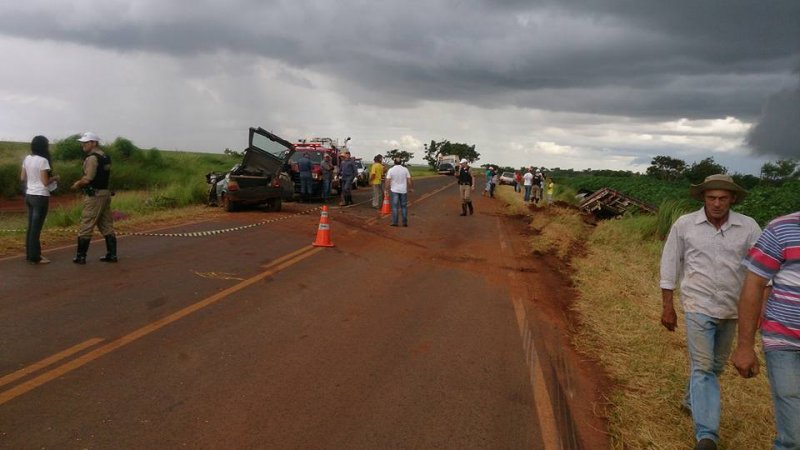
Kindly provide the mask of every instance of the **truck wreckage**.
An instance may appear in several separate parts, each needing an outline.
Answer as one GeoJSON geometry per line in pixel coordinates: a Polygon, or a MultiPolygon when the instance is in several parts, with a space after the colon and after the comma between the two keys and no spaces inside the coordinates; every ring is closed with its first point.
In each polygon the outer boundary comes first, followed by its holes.
{"type": "Polygon", "coordinates": [[[582,211],[592,214],[596,219],[605,219],[617,217],[636,211],[649,214],[656,214],[657,208],[644,202],[610,188],[601,188],[595,192],[585,195],[579,206],[582,211]]]}

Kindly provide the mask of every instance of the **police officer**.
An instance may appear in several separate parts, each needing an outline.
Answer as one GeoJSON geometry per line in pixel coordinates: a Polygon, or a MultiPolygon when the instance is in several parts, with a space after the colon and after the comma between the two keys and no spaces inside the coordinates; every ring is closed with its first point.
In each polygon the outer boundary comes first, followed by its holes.
{"type": "Polygon", "coordinates": [[[474,212],[471,198],[471,191],[474,191],[475,187],[475,179],[470,170],[467,159],[461,159],[459,167],[456,174],[458,180],[460,197],[462,204],[462,212],[459,216],[466,216],[468,209],[471,216],[474,212]]]}
{"type": "Polygon", "coordinates": [[[77,252],[73,262],[77,264],[86,264],[86,256],[95,225],[105,238],[107,253],[100,261],[113,263],[117,262],[117,241],[114,233],[113,222],[110,205],[112,193],[109,189],[109,183],[111,167],[111,158],[99,148],[99,138],[94,132],[86,132],[78,139],[86,156],[83,165],[83,176],[72,185],[72,189],[82,189],[84,193],[83,208],[78,236],[77,252]]]}

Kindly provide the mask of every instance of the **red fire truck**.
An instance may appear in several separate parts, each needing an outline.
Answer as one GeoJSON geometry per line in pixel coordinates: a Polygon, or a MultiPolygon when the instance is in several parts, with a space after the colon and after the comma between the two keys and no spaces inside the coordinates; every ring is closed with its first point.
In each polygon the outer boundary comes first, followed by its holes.
{"type": "MultiPolygon", "coordinates": [[[[348,137],[343,145],[339,145],[337,140],[329,138],[314,138],[307,140],[302,140],[293,145],[295,151],[290,159],[289,164],[291,168],[290,174],[294,187],[295,196],[300,196],[300,180],[297,162],[306,152],[312,162],[312,197],[320,197],[322,194],[322,177],[320,164],[326,154],[331,155],[331,161],[334,167],[338,167],[340,154],[347,149],[347,142],[351,139],[348,137]]],[[[337,182],[332,182],[332,194],[338,195],[339,191],[339,186],[337,182]]]]}

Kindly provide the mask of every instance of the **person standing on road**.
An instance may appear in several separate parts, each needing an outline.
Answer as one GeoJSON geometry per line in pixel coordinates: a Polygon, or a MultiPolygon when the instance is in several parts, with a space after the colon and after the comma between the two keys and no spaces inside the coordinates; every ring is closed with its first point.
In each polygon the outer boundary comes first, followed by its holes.
{"type": "Polygon", "coordinates": [[[800,449],[800,211],[772,220],[742,263],[748,271],[742,288],[738,310],[738,341],[732,359],[734,365],[741,376],[749,378],[759,374],[759,366],[754,347],[756,330],[761,316],[762,347],[764,351],[774,407],[777,436],[774,442],[774,449],[800,449]],[[768,281],[772,281],[772,288],[762,313],[764,294],[768,281]]]}
{"type": "Polygon", "coordinates": [[[369,179],[369,183],[372,187],[373,191],[372,204],[372,208],[380,208],[382,204],[383,188],[383,163],[382,165],[383,156],[379,154],[374,157],[374,161],[370,168],[369,179]]]}
{"type": "Polygon", "coordinates": [[[104,237],[107,251],[105,256],[100,258],[100,261],[114,263],[118,262],[117,253],[117,242],[113,226],[113,220],[111,212],[111,198],[112,194],[109,187],[111,168],[111,158],[99,148],[99,138],[94,132],[84,132],[79,141],[86,156],[83,165],[83,176],[72,185],[72,189],[82,189],[84,193],[83,208],[79,230],[76,256],[72,261],[77,264],[85,264],[87,252],[90,244],[93,231],[96,225],[104,237]]]}
{"type": "Polygon", "coordinates": [[[392,208],[391,221],[391,226],[398,226],[398,216],[400,212],[402,217],[402,226],[408,227],[407,213],[408,193],[413,191],[412,181],[410,172],[401,163],[400,159],[396,158],[393,165],[387,173],[386,180],[386,194],[391,194],[391,204],[392,208]]]}
{"type": "Polygon", "coordinates": [[[532,168],[528,168],[528,169],[523,177],[524,193],[524,202],[529,202],[531,198],[531,193],[533,182],[533,177],[532,168]]]}
{"type": "Polygon", "coordinates": [[[716,449],[719,438],[720,411],[721,407],[719,379],[728,358],[735,333],[739,292],[745,275],[741,262],[762,231],[754,219],[730,210],[730,206],[742,200],[747,192],[735,183],[729,175],[718,174],[707,177],[703,183],[691,186],[689,195],[705,204],[701,210],[681,216],[673,224],[663,250],[660,267],[662,299],[661,324],[669,331],[675,331],[677,318],[673,302],[674,290],[680,279],[681,301],[685,315],[687,344],[691,368],[688,390],[683,407],[691,411],[695,428],[696,449],[716,449]]]}
{"type": "Polygon", "coordinates": [[[462,212],[459,216],[466,216],[468,210],[470,215],[472,215],[474,211],[471,199],[471,193],[475,188],[475,177],[473,176],[469,167],[467,159],[461,159],[459,168],[456,174],[458,180],[459,190],[461,201],[462,212]]]}
{"type": "Polygon", "coordinates": [[[312,195],[312,172],[313,164],[310,158],[308,152],[304,152],[300,158],[297,161],[299,175],[300,187],[301,201],[305,202],[309,201],[312,195]]]}
{"type": "Polygon", "coordinates": [[[346,150],[343,153],[339,168],[340,180],[340,187],[342,194],[342,201],[339,206],[353,205],[352,192],[353,182],[357,175],[357,169],[354,162],[350,157],[350,152],[346,150]]]}
{"type": "Polygon", "coordinates": [[[531,200],[537,206],[541,198],[542,178],[541,173],[537,170],[533,177],[532,183],[532,187],[531,200]]]}
{"type": "Polygon", "coordinates": [[[491,171],[490,186],[490,197],[494,199],[494,194],[496,187],[499,182],[499,178],[498,169],[493,167],[491,171]]]}
{"type": "Polygon", "coordinates": [[[329,198],[331,190],[331,185],[333,177],[334,169],[331,158],[330,154],[325,153],[322,160],[320,164],[321,175],[322,181],[322,202],[327,204],[327,199],[329,198]]]}
{"type": "Polygon", "coordinates": [[[50,191],[54,190],[59,176],[51,176],[52,167],[48,139],[41,135],[33,138],[31,142],[31,154],[24,158],[20,175],[20,181],[26,184],[25,195],[25,201],[28,211],[28,217],[26,233],[26,260],[31,264],[46,264],[51,261],[41,255],[41,247],[40,236],[49,208],[50,191]]]}

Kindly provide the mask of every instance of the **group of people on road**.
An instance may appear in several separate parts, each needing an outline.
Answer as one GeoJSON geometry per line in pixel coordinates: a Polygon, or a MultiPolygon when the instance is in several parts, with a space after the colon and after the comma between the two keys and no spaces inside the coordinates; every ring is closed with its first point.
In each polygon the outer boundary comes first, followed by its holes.
{"type": "MultiPolygon", "coordinates": [[[[95,133],[86,132],[78,139],[85,155],[82,176],[70,187],[83,192],[83,207],[78,234],[76,255],[72,262],[82,265],[86,263],[87,252],[90,245],[94,228],[98,228],[106,242],[106,253],[99,261],[117,263],[117,243],[111,209],[111,198],[114,194],[109,188],[111,169],[111,158],[99,146],[100,139],[95,133]]],[[[19,180],[25,184],[25,201],[28,211],[28,218],[26,234],[26,261],[32,264],[48,264],[50,260],[42,256],[41,245],[41,232],[48,212],[50,193],[56,190],[59,176],[53,174],[52,164],[49,149],[49,140],[43,136],[35,136],[31,142],[31,152],[23,161],[19,180]]]]}
{"type": "Polygon", "coordinates": [[[554,190],[554,183],[552,178],[546,176],[538,169],[532,166],[526,169],[525,175],[516,174],[522,179],[524,194],[524,201],[532,203],[536,205],[544,198],[547,204],[551,204],[554,190]]]}
{"type": "Polygon", "coordinates": [[[702,209],[679,217],[672,226],[662,252],[660,270],[660,286],[662,294],[661,324],[669,331],[676,330],[677,318],[674,302],[674,292],[679,286],[691,372],[681,407],[692,416],[697,450],[716,449],[720,439],[719,429],[721,412],[720,377],[728,361],[738,328],[737,346],[731,359],[739,374],[748,378],[758,374],[759,369],[754,347],[755,333],[760,324],[775,414],[777,434],[774,449],[800,449],[800,211],[773,220],[763,232],[754,219],[731,210],[730,206],[742,201],[747,192],[725,174],[708,176],[702,183],[691,186],[690,195],[703,203],[702,209]]]}

